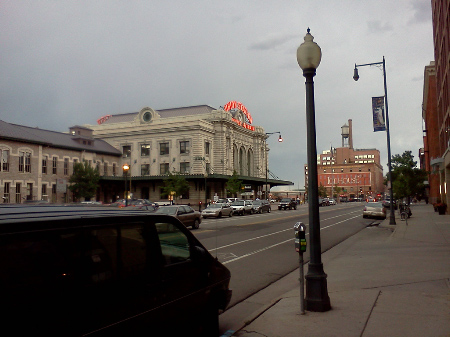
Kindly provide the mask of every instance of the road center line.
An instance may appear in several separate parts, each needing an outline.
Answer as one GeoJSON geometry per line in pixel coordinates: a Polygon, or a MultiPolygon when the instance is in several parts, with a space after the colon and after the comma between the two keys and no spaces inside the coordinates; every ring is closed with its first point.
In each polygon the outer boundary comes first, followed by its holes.
{"type": "MultiPolygon", "coordinates": [[[[236,245],[251,241],[262,238],[277,234],[288,231],[292,231],[293,229],[294,228],[290,228],[286,229],[275,232],[260,236],[248,239],[230,244],[215,248],[209,250],[210,252],[213,251],[219,250],[225,248],[236,245]]],[[[343,215],[339,215],[330,218],[324,219],[321,221],[325,221],[338,217],[343,215]]],[[[335,225],[343,222],[347,220],[355,218],[356,217],[353,217],[334,224],[335,225]]],[[[348,213],[349,214],[357,212],[360,212],[360,210],[348,213]]],[[[331,226],[323,227],[323,229],[333,226],[332,224],[331,226]]],[[[308,226],[308,223],[304,225],[308,226]]]]}
{"type": "MultiPolygon", "coordinates": [[[[241,259],[250,256],[267,250],[280,245],[288,242],[294,240],[294,238],[290,238],[290,239],[268,246],[258,250],[254,251],[224,262],[221,263],[223,264],[227,264],[241,259]]],[[[328,226],[326,226],[320,229],[321,230],[329,228],[349,220],[359,217],[359,215],[346,219],[328,226]]],[[[275,234],[276,233],[271,233],[273,234],[270,234],[258,237],[259,238],[275,234]]],[[[241,242],[240,243],[256,239],[257,238],[252,238],[254,239],[245,240],[241,242]]],[[[218,249],[234,245],[235,244],[231,244],[231,245],[224,246],[219,248],[216,249],[218,249]]],[[[281,232],[286,231],[286,230],[282,230],[284,231],[279,231],[281,232]]],[[[306,233],[307,236],[310,233],[306,233]]],[[[289,229],[287,230],[292,230],[293,229],[289,229]]]]}

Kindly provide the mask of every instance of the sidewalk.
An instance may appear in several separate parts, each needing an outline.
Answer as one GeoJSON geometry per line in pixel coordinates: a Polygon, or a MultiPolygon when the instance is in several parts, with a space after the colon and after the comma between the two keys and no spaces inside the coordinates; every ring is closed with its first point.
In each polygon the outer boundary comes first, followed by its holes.
{"type": "MultiPolygon", "coordinates": [[[[247,337],[336,336],[450,336],[450,216],[436,213],[431,205],[421,204],[411,206],[412,216],[407,223],[399,219],[397,211],[396,226],[389,225],[389,218],[376,227],[368,227],[322,255],[322,260],[327,278],[327,284],[332,310],[322,313],[306,311],[306,315],[300,315],[299,281],[299,270],[294,272],[248,299],[248,303],[265,301],[267,307],[254,313],[243,321],[248,323],[236,331],[233,336],[247,337]],[[283,295],[273,296],[282,289],[283,295]]],[[[307,264],[303,268],[307,274],[307,264]]]]}

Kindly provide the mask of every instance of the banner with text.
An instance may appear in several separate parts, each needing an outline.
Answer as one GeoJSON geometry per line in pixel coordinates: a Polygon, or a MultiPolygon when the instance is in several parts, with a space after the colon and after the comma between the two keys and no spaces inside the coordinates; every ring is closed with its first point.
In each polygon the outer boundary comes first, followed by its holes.
{"type": "Polygon", "coordinates": [[[373,124],[374,132],[379,131],[385,131],[386,129],[384,114],[384,96],[380,96],[382,97],[372,97],[373,122],[373,124]]]}

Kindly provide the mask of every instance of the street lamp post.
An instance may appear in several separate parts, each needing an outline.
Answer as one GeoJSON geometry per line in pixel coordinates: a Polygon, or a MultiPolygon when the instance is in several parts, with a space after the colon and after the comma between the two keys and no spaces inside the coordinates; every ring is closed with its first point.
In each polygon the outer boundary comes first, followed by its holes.
{"type": "Polygon", "coordinates": [[[127,182],[127,178],[128,172],[130,168],[131,167],[127,164],[122,165],[123,171],[125,178],[125,206],[128,206],[128,195],[127,182]]]}
{"type": "Polygon", "coordinates": [[[355,64],[353,80],[358,81],[359,77],[358,71],[357,67],[377,65],[382,65],[383,70],[384,86],[385,97],[386,127],[387,142],[388,160],[388,166],[389,182],[390,188],[389,186],[390,202],[390,225],[396,225],[393,201],[393,187],[392,183],[391,162],[391,152],[390,141],[389,120],[388,109],[387,86],[386,75],[385,64],[385,57],[383,56],[382,62],[371,63],[365,64],[361,64],[359,65],[355,64]]]}
{"type": "MultiPolygon", "coordinates": [[[[266,142],[265,147],[266,162],[265,179],[265,198],[266,200],[270,199],[268,197],[268,147],[266,142]]],[[[267,136],[266,139],[271,135],[274,134],[279,134],[278,142],[283,142],[283,139],[281,135],[281,132],[277,131],[278,132],[274,132],[266,133],[267,136]]]]}
{"type": "Polygon", "coordinates": [[[306,79],[306,108],[307,142],[308,174],[308,195],[310,246],[310,260],[306,277],[306,309],[310,311],[323,312],[331,309],[330,301],[327,290],[327,276],[324,271],[321,259],[320,222],[319,216],[317,159],[316,138],[314,97],[314,85],[313,78],[320,63],[321,57],[321,48],[313,41],[313,37],[310,33],[309,27],[303,41],[297,50],[297,60],[299,65],[303,71],[303,75],[306,79]]]}

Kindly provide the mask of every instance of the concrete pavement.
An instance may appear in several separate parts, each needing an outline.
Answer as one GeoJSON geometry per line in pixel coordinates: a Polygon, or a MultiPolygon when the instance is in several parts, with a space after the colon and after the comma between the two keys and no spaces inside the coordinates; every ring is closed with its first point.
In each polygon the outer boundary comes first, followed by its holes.
{"type": "MultiPolygon", "coordinates": [[[[368,227],[322,255],[322,260],[327,278],[328,292],[332,307],[330,311],[322,313],[306,311],[305,315],[300,315],[299,269],[249,298],[239,305],[246,305],[256,310],[248,317],[236,319],[237,324],[227,335],[251,337],[264,336],[270,337],[315,336],[450,336],[450,215],[438,215],[429,204],[420,203],[411,206],[412,216],[407,222],[401,220],[396,212],[396,226],[389,225],[389,219],[381,222],[379,226],[368,227]]],[[[229,320],[233,315],[232,308],[226,313],[229,320]]],[[[303,268],[307,274],[307,265],[303,268]]]]}

